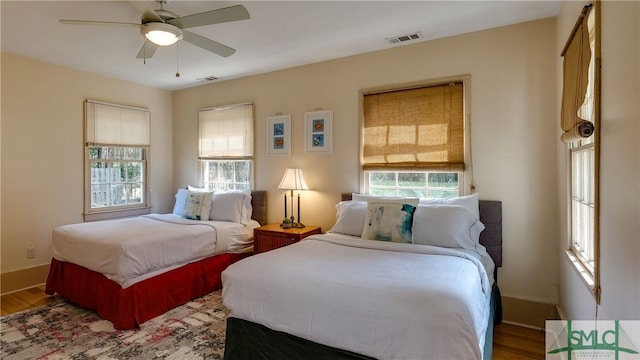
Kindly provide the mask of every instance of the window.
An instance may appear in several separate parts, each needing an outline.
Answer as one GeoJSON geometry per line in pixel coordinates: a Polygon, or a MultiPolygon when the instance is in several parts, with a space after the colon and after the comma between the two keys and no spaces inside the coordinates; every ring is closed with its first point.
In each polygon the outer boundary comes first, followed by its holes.
{"type": "Polygon", "coordinates": [[[455,172],[437,172],[421,171],[415,172],[397,171],[367,171],[368,194],[375,195],[438,198],[450,198],[459,196],[461,193],[461,183],[459,180],[459,173],[455,172]]]}
{"type": "Polygon", "coordinates": [[[199,159],[201,163],[201,175],[202,186],[211,190],[242,190],[252,188],[253,168],[253,105],[249,103],[204,109],[199,112],[199,159]]]}
{"type": "Polygon", "coordinates": [[[136,214],[141,212],[127,213],[121,212],[147,208],[147,184],[150,116],[148,110],[86,100],[85,105],[85,159],[86,163],[85,182],[85,220],[92,220],[136,214]]]}
{"type": "Polygon", "coordinates": [[[371,194],[446,198],[459,196],[464,193],[465,176],[470,176],[465,170],[465,157],[464,88],[463,82],[456,82],[414,88],[365,94],[363,98],[363,112],[364,116],[362,157],[363,163],[365,192],[371,194]]]}
{"type": "Polygon", "coordinates": [[[562,135],[561,140],[567,144],[568,158],[567,174],[569,178],[568,201],[567,211],[569,220],[567,255],[593,293],[599,304],[599,250],[598,221],[599,116],[599,40],[597,34],[597,11],[591,4],[584,7],[562,53],[563,59],[563,90],[561,120],[562,135]]]}

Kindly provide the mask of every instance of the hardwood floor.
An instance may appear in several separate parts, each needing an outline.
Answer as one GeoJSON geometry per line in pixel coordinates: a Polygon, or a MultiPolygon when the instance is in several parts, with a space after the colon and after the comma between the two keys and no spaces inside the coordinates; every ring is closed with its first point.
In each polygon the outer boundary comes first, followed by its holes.
{"type": "Polygon", "coordinates": [[[1,316],[37,307],[43,306],[60,298],[57,294],[52,297],[44,293],[45,285],[36,287],[5,295],[0,297],[0,314],[1,316]]]}
{"type": "MultiPolygon", "coordinates": [[[[544,331],[538,330],[503,323],[494,328],[493,360],[511,360],[544,359],[544,331]]],[[[51,297],[44,293],[44,285],[14,293],[1,296],[0,300],[1,316],[21,311],[31,308],[42,306],[59,298],[58,295],[51,297]]]]}
{"type": "Polygon", "coordinates": [[[545,359],[545,336],[544,331],[503,323],[494,328],[493,360],[505,360],[516,359],[520,360],[537,359],[545,359]]]}

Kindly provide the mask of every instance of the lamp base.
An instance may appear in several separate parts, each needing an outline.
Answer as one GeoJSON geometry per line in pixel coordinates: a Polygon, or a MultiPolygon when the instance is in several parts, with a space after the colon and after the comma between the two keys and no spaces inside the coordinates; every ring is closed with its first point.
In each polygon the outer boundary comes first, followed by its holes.
{"type": "Polygon", "coordinates": [[[304,228],[305,226],[304,224],[300,223],[292,223],[292,228],[304,228]]]}

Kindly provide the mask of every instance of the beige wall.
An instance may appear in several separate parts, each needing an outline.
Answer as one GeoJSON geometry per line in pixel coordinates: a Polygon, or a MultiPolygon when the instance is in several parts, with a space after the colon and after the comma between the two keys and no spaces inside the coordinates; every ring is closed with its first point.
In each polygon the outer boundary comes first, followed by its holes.
{"type": "Polygon", "coordinates": [[[83,102],[86,98],[149,108],[151,112],[151,204],[155,212],[168,212],[172,205],[172,187],[171,92],[160,90],[9,54],[2,53],[2,95],[1,114],[2,118],[1,161],[2,181],[1,186],[1,270],[2,274],[49,264],[51,232],[55,226],[83,221],[83,102]],[[27,259],[27,246],[35,246],[35,259],[27,259]]]}
{"type": "MultiPolygon", "coordinates": [[[[640,319],[640,232],[640,143],[638,135],[640,131],[640,23],[640,3],[636,1],[603,1],[601,16],[602,55],[601,82],[601,129],[600,216],[601,290],[601,306],[598,305],[564,255],[559,257],[559,278],[560,284],[559,307],[568,319],[640,319]]],[[[559,249],[567,247],[565,204],[566,191],[565,182],[566,150],[559,142],[557,155],[559,199],[558,211],[562,218],[559,230],[559,249]]],[[[558,17],[556,51],[559,55],[584,3],[580,2],[565,2],[558,17]]],[[[561,60],[558,56],[558,71],[557,92],[561,95],[561,60]]]]}
{"type": "Polygon", "coordinates": [[[312,190],[303,194],[302,219],[304,223],[321,225],[326,232],[335,221],[335,206],[342,192],[358,191],[361,173],[359,167],[360,94],[361,90],[468,74],[471,79],[469,87],[473,162],[475,182],[481,198],[502,200],[504,219],[504,267],[499,274],[503,295],[542,302],[557,303],[558,228],[556,198],[556,86],[555,18],[406,46],[173,92],[174,188],[198,183],[197,150],[197,110],[203,107],[248,101],[254,101],[256,118],[256,165],[255,188],[268,191],[268,218],[273,223],[283,217],[282,191],[276,189],[287,166],[301,167],[312,190]],[[334,110],[334,150],[332,155],[304,154],[303,113],[317,108],[334,110]],[[292,155],[288,157],[270,157],[266,155],[266,117],[279,112],[292,115],[292,155]]]}

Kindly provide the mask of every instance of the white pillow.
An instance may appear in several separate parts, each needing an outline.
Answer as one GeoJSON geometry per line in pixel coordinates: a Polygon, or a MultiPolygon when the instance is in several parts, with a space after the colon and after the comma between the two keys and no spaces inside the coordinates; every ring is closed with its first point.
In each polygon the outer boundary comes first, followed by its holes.
{"type": "Polygon", "coordinates": [[[461,206],[468,210],[473,217],[477,220],[479,220],[479,207],[478,203],[479,195],[480,194],[476,193],[470,195],[452,198],[443,199],[437,198],[420,198],[419,205],[431,205],[435,204],[452,205],[456,205],[461,206]]]}
{"type": "Polygon", "coordinates": [[[243,207],[242,219],[241,223],[244,225],[248,224],[251,220],[253,214],[252,211],[252,206],[251,202],[252,200],[251,189],[247,189],[241,192],[244,194],[243,207]]]}
{"type": "Polygon", "coordinates": [[[242,191],[233,190],[229,191],[219,192],[213,194],[212,204],[209,219],[220,221],[230,221],[244,224],[244,225],[248,224],[251,218],[252,209],[251,202],[251,194],[250,190],[242,191]]]}
{"type": "Polygon", "coordinates": [[[210,192],[188,191],[186,199],[186,203],[184,211],[182,215],[185,218],[195,220],[209,220],[209,215],[211,207],[212,193],[210,192]]]}
{"type": "Polygon", "coordinates": [[[429,204],[431,205],[419,205],[415,212],[413,222],[413,240],[414,244],[430,245],[451,248],[459,248],[468,249],[476,251],[479,244],[479,236],[481,231],[485,228],[483,224],[470,213],[465,207],[456,205],[429,204]]]}
{"type": "Polygon", "coordinates": [[[365,239],[387,241],[403,243],[413,243],[412,233],[413,216],[419,201],[416,197],[416,199],[375,200],[367,202],[367,210],[362,238],[365,239]]]}
{"type": "Polygon", "coordinates": [[[361,237],[362,236],[367,210],[367,202],[363,201],[341,201],[336,206],[337,213],[336,214],[337,219],[335,225],[327,232],[332,233],[339,233],[361,237]]]}
{"type": "Polygon", "coordinates": [[[418,199],[413,197],[400,196],[372,195],[364,194],[352,193],[352,201],[359,201],[386,200],[407,199],[418,199]]]}
{"type": "Polygon", "coordinates": [[[188,190],[183,188],[180,188],[175,195],[175,199],[176,199],[172,213],[176,215],[182,216],[184,212],[187,198],[188,190]]]}
{"type": "Polygon", "coordinates": [[[200,192],[211,192],[208,189],[199,187],[196,187],[189,185],[188,184],[187,188],[189,191],[200,192]]]}

